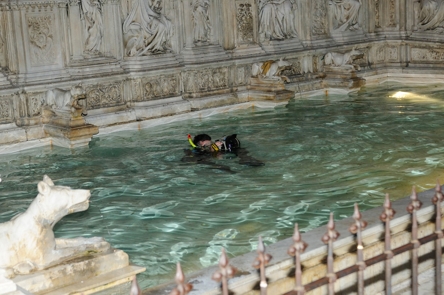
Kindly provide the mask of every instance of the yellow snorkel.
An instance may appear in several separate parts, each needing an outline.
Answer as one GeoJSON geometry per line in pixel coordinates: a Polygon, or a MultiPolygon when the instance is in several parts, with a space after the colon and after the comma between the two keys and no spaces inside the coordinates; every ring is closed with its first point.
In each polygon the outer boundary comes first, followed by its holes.
{"type": "Polygon", "coordinates": [[[191,138],[191,136],[192,135],[188,134],[188,140],[190,144],[193,148],[196,148],[197,147],[193,142],[191,138]]]}

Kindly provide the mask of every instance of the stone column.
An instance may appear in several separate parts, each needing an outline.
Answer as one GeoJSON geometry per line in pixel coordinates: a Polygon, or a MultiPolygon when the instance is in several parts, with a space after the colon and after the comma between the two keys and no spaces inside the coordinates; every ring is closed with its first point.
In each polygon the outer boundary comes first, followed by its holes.
{"type": "Polygon", "coordinates": [[[231,50],[235,49],[235,41],[236,19],[236,12],[235,1],[231,0],[220,0],[221,4],[221,11],[223,34],[223,42],[222,47],[226,50],[231,50]]]}
{"type": "Polygon", "coordinates": [[[76,60],[83,59],[83,55],[84,43],[82,32],[82,24],[80,18],[80,11],[79,0],[70,0],[68,8],[69,12],[70,35],[71,37],[69,41],[71,54],[71,59],[76,60]]]}
{"type": "Polygon", "coordinates": [[[103,17],[104,30],[103,43],[103,54],[106,56],[114,57],[120,60],[123,56],[123,43],[122,28],[120,18],[120,1],[116,0],[104,0],[102,9],[103,17]]]}
{"type": "Polygon", "coordinates": [[[190,48],[194,47],[193,30],[193,26],[192,13],[191,9],[193,0],[183,0],[183,21],[182,25],[184,26],[185,40],[185,48],[190,48]]]}

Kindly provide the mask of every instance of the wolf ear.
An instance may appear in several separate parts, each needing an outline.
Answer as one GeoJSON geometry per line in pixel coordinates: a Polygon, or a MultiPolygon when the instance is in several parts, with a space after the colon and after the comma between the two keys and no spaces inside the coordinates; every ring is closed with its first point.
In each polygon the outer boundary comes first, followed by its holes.
{"type": "Polygon", "coordinates": [[[54,184],[52,180],[46,175],[44,175],[43,180],[45,183],[51,186],[54,186],[54,184]]]}
{"type": "Polygon", "coordinates": [[[49,184],[44,181],[40,181],[38,184],[38,190],[41,195],[47,195],[49,194],[51,190],[51,186],[49,184]]]}

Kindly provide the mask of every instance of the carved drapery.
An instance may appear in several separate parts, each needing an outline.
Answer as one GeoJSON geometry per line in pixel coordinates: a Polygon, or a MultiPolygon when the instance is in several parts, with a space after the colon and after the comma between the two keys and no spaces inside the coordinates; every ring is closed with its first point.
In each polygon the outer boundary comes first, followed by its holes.
{"type": "Polygon", "coordinates": [[[444,2],[436,0],[422,0],[418,2],[420,2],[419,20],[419,29],[424,31],[428,30],[432,31],[436,31],[440,33],[444,31],[444,2]]]}
{"type": "Polygon", "coordinates": [[[194,42],[197,43],[207,42],[210,41],[211,27],[212,29],[209,15],[209,11],[210,1],[208,0],[193,0],[192,5],[192,15],[194,27],[194,42]]]}
{"type": "Polygon", "coordinates": [[[123,24],[123,32],[125,52],[125,56],[140,56],[167,52],[172,50],[171,45],[171,39],[173,35],[173,24],[162,11],[162,0],[134,0],[130,11],[123,24]]]}
{"type": "Polygon", "coordinates": [[[296,0],[282,0],[278,1],[270,0],[259,0],[259,32],[261,41],[270,40],[282,40],[297,37],[298,35],[296,29],[296,11],[297,7],[296,0]]]}
{"type": "Polygon", "coordinates": [[[85,33],[84,49],[87,53],[98,54],[102,51],[101,49],[102,39],[103,41],[104,28],[102,12],[102,2],[99,0],[81,0],[81,18],[83,22],[85,33]]]}
{"type": "Polygon", "coordinates": [[[361,27],[359,23],[359,13],[361,6],[361,2],[357,0],[330,0],[329,3],[333,21],[332,26],[333,32],[337,32],[354,31],[360,29],[361,27]]]}

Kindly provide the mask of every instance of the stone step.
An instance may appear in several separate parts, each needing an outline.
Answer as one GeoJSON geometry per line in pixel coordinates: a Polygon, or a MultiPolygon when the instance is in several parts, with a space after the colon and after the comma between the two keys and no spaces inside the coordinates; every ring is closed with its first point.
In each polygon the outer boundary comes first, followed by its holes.
{"type": "Polygon", "coordinates": [[[13,278],[12,281],[24,289],[32,293],[41,294],[75,284],[82,281],[85,281],[98,276],[104,275],[110,272],[119,270],[129,266],[129,259],[127,254],[121,250],[111,249],[108,252],[90,255],[65,262],[47,269],[26,275],[19,275],[13,278]]]}
{"type": "MultiPolygon", "coordinates": [[[[48,292],[42,293],[36,293],[36,295],[87,295],[92,294],[116,287],[116,286],[131,282],[131,281],[135,275],[144,271],[146,269],[138,266],[130,265],[129,266],[116,270],[94,277],[78,282],[72,285],[48,292]]],[[[130,285],[128,283],[128,292],[125,294],[129,294],[129,289],[130,285]]]]}

